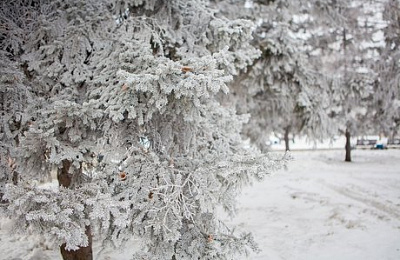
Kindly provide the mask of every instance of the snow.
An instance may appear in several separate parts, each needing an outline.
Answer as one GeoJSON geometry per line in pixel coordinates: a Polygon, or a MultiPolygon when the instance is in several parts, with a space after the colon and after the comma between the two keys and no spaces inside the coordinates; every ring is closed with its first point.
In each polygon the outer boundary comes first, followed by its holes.
{"type": "Polygon", "coordinates": [[[253,1],[247,0],[246,0],[244,6],[245,8],[249,9],[254,7],[253,1]]]}
{"type": "MultiPolygon", "coordinates": [[[[268,177],[263,181],[246,188],[238,200],[238,215],[232,219],[226,218],[227,223],[238,225],[237,231],[248,231],[252,232],[262,251],[258,254],[251,254],[248,259],[255,260],[282,260],[287,259],[306,260],[355,259],[372,260],[378,259],[391,260],[400,259],[400,149],[376,150],[353,150],[353,163],[344,163],[344,150],[333,150],[304,150],[292,152],[294,159],[287,168],[268,177]]],[[[40,259],[62,259],[57,249],[51,249],[51,244],[35,236],[17,236],[10,228],[10,221],[3,219],[0,223],[0,259],[25,259],[29,260],[40,259]]],[[[121,260],[130,258],[130,247],[122,251],[107,249],[99,255],[100,243],[94,243],[95,259],[121,260]]]]}
{"type": "Polygon", "coordinates": [[[246,189],[240,199],[239,214],[230,223],[239,225],[241,229],[251,231],[258,242],[262,251],[259,255],[252,255],[249,259],[259,260],[264,259],[295,259],[299,260],[326,259],[364,259],[400,259],[400,150],[353,150],[353,163],[344,163],[344,152],[340,150],[315,150],[292,152],[295,159],[290,165],[287,171],[280,172],[246,189]]]}
{"type": "MultiPolygon", "coordinates": [[[[328,139],[321,141],[317,141],[311,140],[305,136],[296,136],[293,138],[289,138],[289,147],[291,151],[305,150],[326,149],[344,149],[346,141],[346,138],[343,136],[336,136],[330,140],[328,139]]],[[[269,143],[272,151],[285,151],[285,144],[282,137],[280,138],[271,135],[269,143]]],[[[355,138],[351,138],[351,143],[354,147],[357,141],[357,137],[353,137],[355,138]]]]}

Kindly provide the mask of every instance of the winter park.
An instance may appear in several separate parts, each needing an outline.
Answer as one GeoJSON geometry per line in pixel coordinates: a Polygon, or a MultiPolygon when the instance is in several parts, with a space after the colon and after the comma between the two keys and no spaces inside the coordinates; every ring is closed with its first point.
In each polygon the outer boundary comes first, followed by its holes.
{"type": "Polygon", "coordinates": [[[243,259],[256,260],[398,260],[400,256],[400,0],[92,0],[0,0],[0,260],[239,260],[243,259]]]}

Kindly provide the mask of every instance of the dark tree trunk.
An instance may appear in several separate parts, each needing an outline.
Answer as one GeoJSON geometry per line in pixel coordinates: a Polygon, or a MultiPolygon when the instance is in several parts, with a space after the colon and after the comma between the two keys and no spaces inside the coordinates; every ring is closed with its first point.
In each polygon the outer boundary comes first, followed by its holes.
{"type": "Polygon", "coordinates": [[[69,251],[65,249],[66,245],[67,244],[62,244],[60,247],[61,254],[64,260],[93,260],[92,243],[92,236],[90,226],[87,226],[86,229],[85,234],[87,235],[88,239],[88,246],[86,247],[80,247],[78,250],[74,251],[69,251]]]}
{"type": "MultiPolygon", "coordinates": [[[[350,139],[351,135],[349,129],[346,128],[345,137],[346,135],[346,143],[345,147],[346,153],[345,158],[345,162],[351,162],[351,148],[350,139]]],[[[343,28],[343,51],[346,58],[347,55],[347,33],[345,28],[343,28]]],[[[348,85],[348,79],[347,75],[348,71],[347,65],[347,61],[345,59],[344,68],[344,79],[345,85],[348,85]]]]}
{"type": "Polygon", "coordinates": [[[288,126],[284,129],[285,131],[284,136],[285,146],[285,150],[288,151],[290,150],[289,143],[289,138],[290,126],[288,126]]]}
{"type": "Polygon", "coordinates": [[[346,134],[345,132],[346,139],[346,143],[345,148],[346,152],[345,159],[346,162],[351,162],[351,146],[350,139],[351,135],[349,130],[347,128],[346,130],[346,134]]]}
{"type": "Polygon", "coordinates": [[[59,184],[59,186],[64,186],[62,187],[68,188],[70,187],[72,178],[72,174],[68,172],[72,163],[71,162],[67,160],[63,160],[62,163],[63,168],[59,169],[57,176],[59,184]]]}
{"type": "MultiPolygon", "coordinates": [[[[62,256],[64,260],[93,260],[92,243],[92,235],[90,226],[86,226],[85,234],[87,235],[88,239],[88,246],[85,247],[81,247],[77,250],[73,251],[66,250],[66,245],[65,243],[60,246],[60,251],[62,256]]],[[[68,172],[72,163],[67,160],[63,160],[62,163],[63,167],[58,171],[57,177],[59,182],[59,186],[62,186],[66,188],[70,187],[72,180],[72,174],[68,172]]]]}

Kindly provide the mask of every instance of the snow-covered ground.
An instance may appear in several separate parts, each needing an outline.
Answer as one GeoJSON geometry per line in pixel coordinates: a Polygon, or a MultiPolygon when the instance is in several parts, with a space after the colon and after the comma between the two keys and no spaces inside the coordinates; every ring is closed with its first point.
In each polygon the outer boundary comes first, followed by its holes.
{"type": "MultiPolygon", "coordinates": [[[[387,150],[353,150],[353,163],[344,163],[344,150],[314,150],[293,152],[294,161],[290,163],[288,169],[276,173],[268,177],[263,181],[245,189],[239,200],[239,211],[237,217],[227,222],[238,225],[238,229],[252,232],[262,251],[258,255],[252,254],[248,259],[255,260],[303,260],[338,260],[356,259],[369,260],[400,260],[400,150],[395,149],[387,150]]],[[[21,237],[13,235],[8,221],[2,220],[0,226],[0,259],[44,260],[49,259],[53,260],[61,259],[58,250],[52,250],[49,244],[41,241],[38,237],[21,237]]],[[[106,250],[98,256],[99,245],[95,244],[95,259],[119,260],[130,259],[130,254],[126,251],[106,250]]]]}
{"type": "MultiPolygon", "coordinates": [[[[291,151],[305,150],[322,149],[344,149],[346,141],[345,136],[337,136],[332,139],[327,139],[323,141],[316,141],[308,139],[306,136],[297,136],[294,138],[289,139],[289,147],[291,151]]],[[[271,150],[278,151],[285,150],[285,144],[284,140],[273,136],[271,136],[270,141],[270,146],[271,150]]],[[[356,146],[357,141],[357,137],[353,137],[355,138],[351,138],[351,145],[356,146]]]]}
{"type": "Polygon", "coordinates": [[[242,229],[251,231],[262,250],[259,255],[253,255],[248,259],[261,260],[287,259],[308,260],[316,259],[321,260],[352,260],[356,259],[371,260],[396,260],[400,259],[400,150],[353,150],[353,163],[344,163],[344,150],[322,151],[321,150],[294,152],[295,161],[291,162],[287,171],[282,171],[269,177],[261,183],[257,183],[246,189],[240,199],[239,213],[231,223],[238,224],[242,229]]]}

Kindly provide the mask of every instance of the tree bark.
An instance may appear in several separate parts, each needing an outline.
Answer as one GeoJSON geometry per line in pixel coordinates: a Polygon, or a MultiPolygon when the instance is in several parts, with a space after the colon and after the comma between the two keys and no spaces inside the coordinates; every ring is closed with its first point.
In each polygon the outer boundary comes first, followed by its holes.
{"type": "Polygon", "coordinates": [[[60,246],[60,248],[61,254],[64,260],[93,260],[92,243],[92,236],[90,226],[87,226],[86,229],[85,234],[87,235],[88,239],[88,246],[86,247],[81,247],[77,250],[73,251],[66,250],[66,245],[65,243],[60,246]]]}
{"type": "MultiPolygon", "coordinates": [[[[346,143],[345,147],[346,153],[345,158],[345,162],[351,162],[351,148],[350,139],[351,135],[349,130],[350,129],[346,128],[345,137],[346,135],[346,143]]],[[[343,28],[343,51],[346,58],[347,56],[347,33],[345,28],[343,28]]],[[[348,85],[348,76],[347,78],[348,70],[347,65],[347,61],[345,58],[344,69],[344,80],[346,85],[348,85]]]]}
{"type": "Polygon", "coordinates": [[[345,148],[346,152],[345,159],[346,162],[351,162],[351,146],[350,139],[351,135],[349,130],[347,128],[345,133],[346,139],[346,143],[345,148]]]}
{"type": "Polygon", "coordinates": [[[57,177],[59,184],[59,186],[64,186],[62,187],[68,188],[70,187],[72,178],[72,174],[68,172],[72,163],[68,160],[63,160],[62,163],[63,167],[58,171],[57,177]]]}
{"type": "Polygon", "coordinates": [[[284,136],[285,146],[285,150],[288,151],[290,150],[289,143],[289,138],[290,126],[286,126],[284,130],[285,130],[284,136]]]}
{"type": "MultiPolygon", "coordinates": [[[[93,260],[92,239],[92,235],[90,226],[86,226],[85,234],[88,238],[88,246],[84,247],[80,247],[78,250],[72,251],[66,249],[66,245],[65,243],[60,246],[60,251],[62,256],[64,260],[93,260]]],[[[59,182],[59,186],[62,186],[66,188],[69,188],[72,182],[72,174],[68,172],[72,163],[68,160],[63,160],[62,163],[63,167],[58,171],[57,177],[59,182]]]]}

